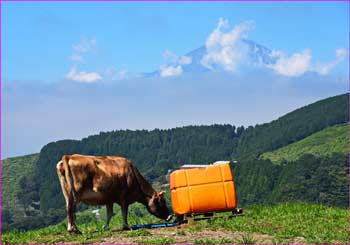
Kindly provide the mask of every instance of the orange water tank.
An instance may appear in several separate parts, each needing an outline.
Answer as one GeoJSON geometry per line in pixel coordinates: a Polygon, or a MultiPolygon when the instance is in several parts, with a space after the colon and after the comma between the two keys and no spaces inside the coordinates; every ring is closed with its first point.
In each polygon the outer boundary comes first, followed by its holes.
{"type": "Polygon", "coordinates": [[[184,168],[172,172],[170,176],[170,182],[172,206],[175,215],[179,215],[197,213],[215,212],[232,210],[237,207],[236,192],[233,176],[228,162],[218,162],[211,165],[200,165],[199,167],[195,165],[184,165],[184,168]]]}

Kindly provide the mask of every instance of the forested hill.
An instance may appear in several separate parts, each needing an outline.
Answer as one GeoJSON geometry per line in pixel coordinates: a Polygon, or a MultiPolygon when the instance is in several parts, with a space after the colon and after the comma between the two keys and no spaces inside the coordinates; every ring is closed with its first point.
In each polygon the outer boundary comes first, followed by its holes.
{"type": "MultiPolygon", "coordinates": [[[[27,222],[31,223],[22,227],[24,228],[41,226],[43,222],[54,223],[64,217],[65,205],[63,197],[56,174],[56,165],[63,155],[76,153],[94,155],[120,155],[131,159],[149,181],[165,182],[164,176],[169,169],[173,169],[183,164],[207,164],[219,160],[226,160],[239,159],[239,164],[233,168],[236,179],[239,203],[245,205],[256,203],[271,203],[281,201],[301,200],[313,202],[321,202],[330,205],[347,206],[346,190],[347,186],[342,182],[347,171],[346,156],[342,155],[331,156],[326,159],[317,157],[307,156],[287,166],[276,165],[267,160],[258,159],[259,154],[285,146],[330,126],[348,122],[348,94],[343,94],[314,103],[294,111],[270,123],[243,128],[230,125],[190,126],[164,130],[121,130],[105,132],[79,140],[64,140],[50,143],[42,148],[38,160],[34,165],[33,175],[26,178],[27,187],[34,185],[33,189],[38,190],[40,198],[40,213],[45,213],[45,218],[37,215],[38,221],[28,213],[27,222]],[[340,184],[343,193],[339,196],[336,191],[340,184]],[[290,174],[300,175],[299,179],[291,178],[290,174]],[[334,166],[330,169],[326,167],[329,162],[334,166]],[[318,187],[323,188],[321,197],[318,187]],[[323,182],[326,177],[329,182],[323,182]],[[304,190],[299,194],[298,189],[304,190]],[[333,198],[338,195],[338,200],[333,198]],[[291,187],[286,189],[286,185],[291,187]]],[[[28,199],[26,205],[31,206],[33,200],[28,199]]]]}
{"type": "Polygon", "coordinates": [[[273,150],[290,144],[306,137],[329,126],[348,122],[349,114],[349,109],[348,105],[349,97],[349,93],[336,96],[325,99],[303,107],[285,115],[269,123],[267,123],[253,127],[251,126],[246,129],[240,138],[238,145],[234,153],[236,156],[249,155],[258,155],[264,152],[273,150]]]}
{"type": "Polygon", "coordinates": [[[40,187],[41,209],[64,207],[63,198],[58,193],[60,189],[54,169],[56,164],[61,158],[63,154],[79,153],[93,155],[120,155],[131,159],[150,181],[165,174],[168,169],[175,168],[184,163],[192,164],[199,163],[205,164],[218,160],[229,160],[233,157],[253,156],[266,151],[273,150],[291,143],[334,124],[344,123],[348,121],[348,93],[322,100],[294,111],[272,122],[247,128],[245,131],[243,127],[236,128],[230,125],[192,126],[163,130],[156,129],[151,131],[143,130],[121,130],[103,133],[85,138],[80,141],[70,140],[64,140],[48,144],[41,150],[35,173],[40,187]]]}
{"type": "Polygon", "coordinates": [[[212,126],[192,126],[167,130],[157,130],[148,131],[144,130],[138,131],[122,130],[104,133],[86,138],[80,141],[66,140],[48,144],[41,150],[39,160],[36,166],[37,179],[41,186],[41,208],[45,210],[64,206],[63,199],[57,195],[60,189],[55,170],[55,166],[61,158],[63,154],[79,153],[93,155],[118,155],[126,157],[132,160],[149,181],[153,181],[166,173],[168,169],[173,169],[184,163],[209,163],[219,159],[230,159],[231,154],[235,144],[239,136],[234,126],[226,125],[214,125],[212,126]]]}

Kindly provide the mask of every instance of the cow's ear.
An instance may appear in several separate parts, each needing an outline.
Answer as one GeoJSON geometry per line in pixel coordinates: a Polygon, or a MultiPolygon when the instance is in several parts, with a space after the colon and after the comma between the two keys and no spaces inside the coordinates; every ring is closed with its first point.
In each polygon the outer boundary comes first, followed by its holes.
{"type": "Polygon", "coordinates": [[[159,192],[158,196],[159,194],[159,197],[164,197],[165,192],[164,191],[160,191],[162,192],[159,192]]]}

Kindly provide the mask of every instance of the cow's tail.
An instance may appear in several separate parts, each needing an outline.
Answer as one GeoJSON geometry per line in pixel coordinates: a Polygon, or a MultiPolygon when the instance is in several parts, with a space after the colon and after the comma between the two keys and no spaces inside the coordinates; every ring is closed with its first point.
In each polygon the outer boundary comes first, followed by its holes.
{"type": "Polygon", "coordinates": [[[72,173],[69,164],[69,157],[68,155],[64,155],[62,158],[62,161],[64,170],[65,178],[69,192],[68,194],[71,198],[75,199],[74,183],[72,173]]]}
{"type": "Polygon", "coordinates": [[[65,195],[66,186],[65,171],[63,166],[63,162],[62,160],[58,162],[56,166],[57,173],[61,186],[63,192],[66,197],[66,193],[65,195]]]}

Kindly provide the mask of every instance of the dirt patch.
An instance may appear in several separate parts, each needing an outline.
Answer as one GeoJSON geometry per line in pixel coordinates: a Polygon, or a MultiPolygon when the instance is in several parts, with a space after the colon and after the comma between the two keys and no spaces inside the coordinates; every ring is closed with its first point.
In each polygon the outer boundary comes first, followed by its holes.
{"type": "Polygon", "coordinates": [[[174,243],[185,243],[190,244],[202,242],[204,243],[215,242],[221,241],[227,243],[244,243],[244,238],[250,239],[256,243],[272,243],[274,237],[270,235],[253,233],[249,234],[242,232],[236,232],[224,230],[214,230],[204,229],[200,231],[192,231],[192,232],[184,227],[174,227],[170,228],[153,229],[149,230],[151,234],[147,236],[128,237],[128,232],[121,232],[115,233],[110,237],[104,239],[99,243],[115,243],[122,244],[139,243],[143,241],[156,240],[160,238],[165,240],[174,241],[174,243]]]}

